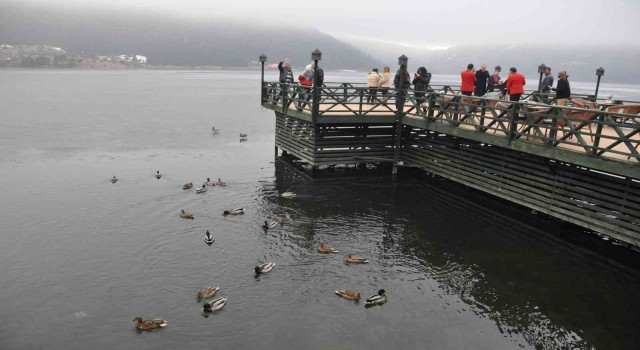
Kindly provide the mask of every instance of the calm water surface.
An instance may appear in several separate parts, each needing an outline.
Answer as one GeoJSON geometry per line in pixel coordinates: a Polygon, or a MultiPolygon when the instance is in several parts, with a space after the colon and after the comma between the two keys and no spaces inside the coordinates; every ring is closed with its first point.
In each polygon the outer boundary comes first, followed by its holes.
{"type": "MultiPolygon", "coordinates": [[[[443,180],[405,176],[395,185],[384,174],[348,175],[339,171],[323,179],[310,180],[291,167],[273,159],[274,114],[259,107],[259,75],[255,72],[101,71],[0,71],[0,174],[0,236],[0,289],[0,349],[258,348],[271,349],[637,349],[640,321],[638,256],[569,227],[443,180]],[[225,310],[204,318],[194,297],[200,288],[216,285],[229,300],[225,310]],[[369,309],[332,295],[338,288],[358,289],[365,297],[384,287],[389,293],[387,304],[369,309]],[[130,321],[134,316],[167,318],[170,326],[155,333],[136,333],[130,321]],[[200,195],[180,189],[184,182],[202,183],[206,177],[220,177],[229,184],[200,195]],[[288,214],[294,223],[263,232],[260,222],[288,214]],[[271,273],[254,279],[250,270],[262,260],[278,264],[271,273]],[[344,252],[369,257],[369,265],[349,266],[343,262],[344,252]],[[318,240],[340,249],[340,255],[318,255],[314,249],[318,240]],[[244,206],[245,216],[221,217],[223,209],[244,206]],[[210,230],[217,239],[211,247],[202,242],[205,230],[210,230]],[[296,199],[278,198],[277,193],[288,190],[299,193],[296,199]],[[180,208],[194,213],[192,222],[178,218],[180,208]],[[211,125],[223,129],[219,135],[210,135],[211,125]],[[158,181],[151,175],[158,169],[165,175],[158,181]],[[250,135],[246,142],[238,142],[241,131],[250,135]],[[113,174],[121,179],[116,185],[108,181],[113,174]]],[[[336,73],[336,80],[347,77],[336,73]]]]}

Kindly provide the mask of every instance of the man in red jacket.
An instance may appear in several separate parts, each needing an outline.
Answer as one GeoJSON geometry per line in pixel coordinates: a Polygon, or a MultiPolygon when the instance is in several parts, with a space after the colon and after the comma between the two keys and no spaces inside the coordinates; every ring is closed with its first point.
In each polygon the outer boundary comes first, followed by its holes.
{"type": "Polygon", "coordinates": [[[517,69],[511,66],[509,76],[506,83],[507,92],[510,96],[510,101],[519,101],[521,96],[524,92],[524,86],[526,83],[525,77],[521,74],[517,73],[517,69]]]}
{"type": "Polygon", "coordinates": [[[467,69],[461,73],[461,80],[462,78],[460,90],[463,95],[471,96],[475,89],[475,84],[477,80],[476,76],[473,70],[473,64],[468,64],[467,69]]]}

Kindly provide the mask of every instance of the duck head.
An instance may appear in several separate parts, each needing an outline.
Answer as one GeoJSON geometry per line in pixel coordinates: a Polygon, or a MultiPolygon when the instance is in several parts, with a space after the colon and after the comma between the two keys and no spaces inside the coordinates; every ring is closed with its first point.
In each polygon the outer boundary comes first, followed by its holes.
{"type": "Polygon", "coordinates": [[[257,276],[261,274],[261,268],[258,266],[257,265],[254,269],[254,271],[256,275],[257,276]]]}
{"type": "Polygon", "coordinates": [[[386,291],[384,289],[381,289],[378,291],[378,295],[382,296],[385,295],[386,291]]]}
{"type": "Polygon", "coordinates": [[[140,317],[135,317],[132,321],[136,323],[140,323],[142,322],[142,318],[140,317]]]}
{"type": "Polygon", "coordinates": [[[226,209],[223,213],[224,216],[228,215],[231,213],[227,210],[226,209]]]}

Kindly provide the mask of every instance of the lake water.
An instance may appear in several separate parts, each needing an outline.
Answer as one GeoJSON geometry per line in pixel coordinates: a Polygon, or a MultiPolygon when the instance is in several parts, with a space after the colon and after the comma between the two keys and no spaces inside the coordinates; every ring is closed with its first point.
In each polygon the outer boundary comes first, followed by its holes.
{"type": "MultiPolygon", "coordinates": [[[[640,267],[638,255],[572,227],[444,180],[406,173],[394,184],[386,173],[349,174],[338,171],[312,181],[288,165],[274,161],[274,114],[259,107],[259,72],[0,70],[0,194],[0,267],[0,349],[149,349],[153,348],[372,349],[635,349],[640,341],[640,299],[640,267]],[[223,310],[204,318],[194,297],[198,289],[216,285],[229,302],[223,310]],[[388,303],[371,309],[336,297],[334,289],[357,289],[365,298],[381,288],[388,290],[388,303]],[[137,333],[130,322],[135,316],[167,318],[169,326],[155,333],[137,333]],[[199,186],[207,177],[224,179],[228,186],[212,188],[203,196],[181,188],[187,181],[199,186]],[[263,232],[261,222],[289,214],[294,223],[263,232]],[[264,260],[278,264],[270,273],[254,279],[251,269],[264,260]],[[350,266],[343,262],[347,252],[369,258],[370,264],[350,266]],[[315,251],[317,240],[340,249],[339,255],[320,255],[315,251]],[[223,218],[222,210],[242,206],[246,215],[223,218]],[[202,242],[207,229],[217,238],[211,247],[202,242]],[[278,198],[277,193],[290,190],[299,194],[295,199],[278,198]],[[179,219],[180,208],[194,213],[195,220],[179,219]],[[248,141],[240,142],[238,133],[248,133],[248,141]],[[152,176],[157,169],[164,175],[159,181],[152,176]],[[121,180],[114,185],[108,181],[114,174],[121,180]],[[211,136],[211,125],[223,130],[211,136]]],[[[328,79],[357,81],[357,73],[327,73],[328,79]]]]}

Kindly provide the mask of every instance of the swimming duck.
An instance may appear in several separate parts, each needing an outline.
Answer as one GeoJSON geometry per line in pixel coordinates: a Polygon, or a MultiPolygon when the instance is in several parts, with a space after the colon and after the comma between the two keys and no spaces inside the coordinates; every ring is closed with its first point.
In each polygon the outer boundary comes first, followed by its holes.
{"type": "Polygon", "coordinates": [[[317,243],[319,244],[317,250],[319,253],[326,254],[336,253],[340,252],[337,249],[327,246],[320,242],[317,243]]]}
{"type": "Polygon", "coordinates": [[[200,188],[196,189],[196,194],[198,194],[205,193],[207,190],[205,185],[202,185],[202,188],[200,188]]]}
{"type": "Polygon", "coordinates": [[[219,297],[209,302],[205,302],[203,305],[203,311],[207,312],[211,312],[220,310],[221,309],[225,306],[227,301],[227,297],[219,297]]]}
{"type": "Polygon", "coordinates": [[[346,290],[335,290],[335,294],[343,298],[354,301],[359,301],[360,299],[360,293],[356,291],[346,290]]]}
{"type": "Polygon", "coordinates": [[[293,192],[284,192],[280,194],[280,197],[287,198],[292,198],[296,197],[296,194],[293,192]]]}
{"type": "Polygon", "coordinates": [[[245,133],[240,133],[240,138],[246,138],[249,136],[245,133]]]}
{"type": "Polygon", "coordinates": [[[209,299],[213,297],[217,292],[220,288],[218,287],[209,287],[201,290],[197,293],[197,301],[199,302],[203,300],[204,299],[209,299]]]}
{"type": "Polygon", "coordinates": [[[353,263],[368,263],[368,260],[364,258],[355,256],[350,254],[346,256],[346,262],[353,263]]]}
{"type": "Polygon", "coordinates": [[[244,214],[244,208],[232,208],[234,209],[226,210],[223,213],[224,216],[231,215],[240,215],[244,214]]]}
{"type": "Polygon", "coordinates": [[[211,130],[213,134],[217,134],[221,129],[217,128],[219,129],[215,128],[215,125],[214,127],[213,125],[211,130]]]}
{"type": "Polygon", "coordinates": [[[289,216],[285,216],[277,220],[281,225],[290,224],[292,221],[290,217],[289,216]]]}
{"type": "Polygon", "coordinates": [[[180,217],[186,219],[193,219],[194,217],[191,213],[184,211],[186,210],[181,209],[180,217]]]}
{"type": "Polygon", "coordinates": [[[262,226],[263,229],[268,230],[268,229],[276,227],[278,224],[278,222],[277,221],[273,221],[269,222],[268,221],[264,221],[264,224],[262,226]]]}
{"type": "Polygon", "coordinates": [[[110,181],[113,183],[116,183],[118,180],[118,178],[114,175],[111,179],[110,181]]]}
{"type": "Polygon", "coordinates": [[[216,182],[213,183],[217,186],[226,186],[226,183],[219,178],[218,178],[216,182]]]}
{"type": "Polygon", "coordinates": [[[162,176],[159,172],[158,170],[155,175],[154,175],[156,179],[160,179],[162,176]]]}
{"type": "Polygon", "coordinates": [[[186,182],[183,186],[183,190],[191,189],[193,187],[193,183],[191,182],[187,183],[186,182]]]}
{"type": "Polygon", "coordinates": [[[380,289],[377,295],[373,295],[366,299],[365,303],[365,307],[369,307],[371,306],[384,304],[387,301],[386,296],[386,292],[384,289],[380,289]]]}
{"type": "Polygon", "coordinates": [[[255,267],[254,269],[254,273],[258,276],[263,273],[267,273],[271,271],[275,265],[276,264],[272,262],[269,262],[265,263],[255,267]]]}
{"type": "Polygon", "coordinates": [[[167,321],[163,319],[159,318],[155,318],[143,320],[141,317],[137,317],[132,320],[134,323],[135,328],[139,330],[150,331],[154,330],[158,328],[163,328],[167,326],[167,321]]]}
{"type": "Polygon", "coordinates": [[[212,236],[208,230],[207,230],[205,234],[205,236],[204,241],[209,245],[211,245],[214,241],[215,240],[213,236],[212,236]]]}
{"type": "Polygon", "coordinates": [[[209,186],[215,186],[215,183],[210,180],[210,178],[207,178],[206,183],[205,181],[204,185],[209,186]]]}

